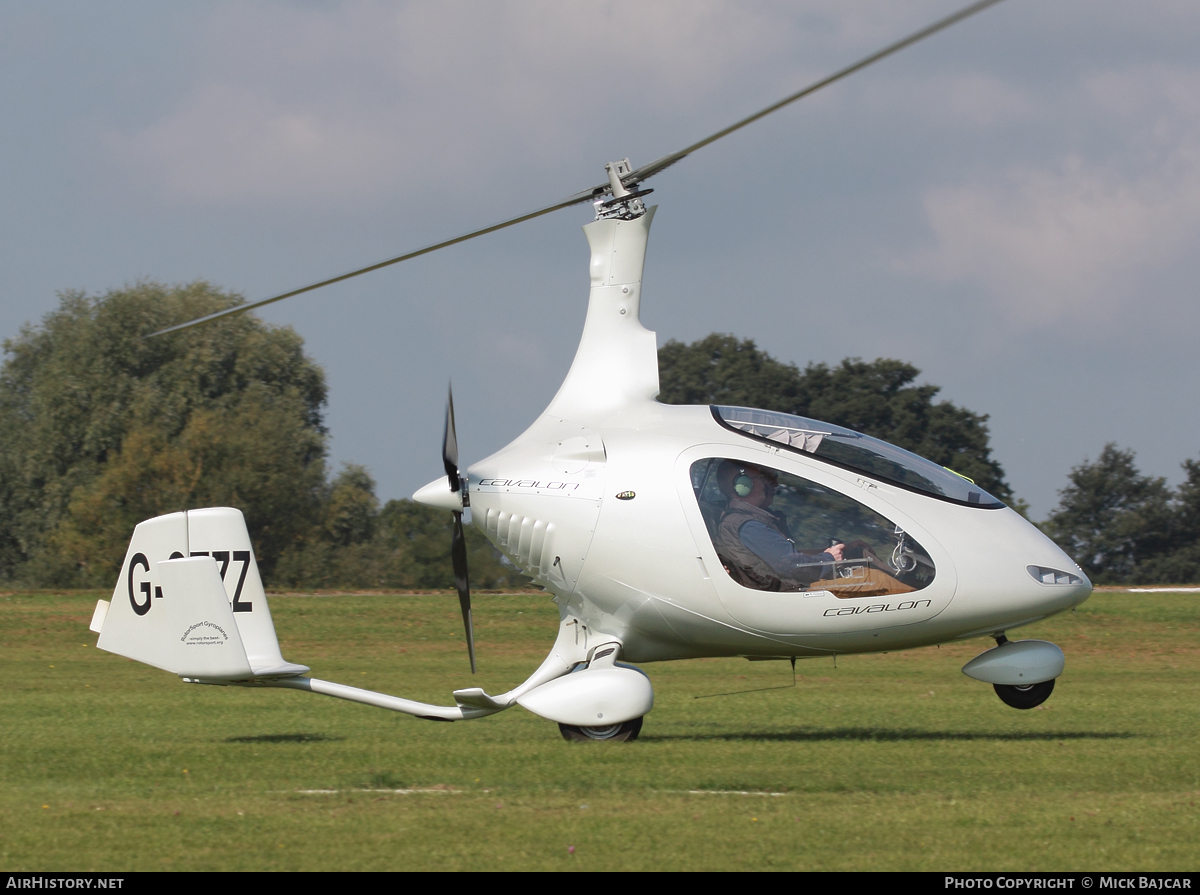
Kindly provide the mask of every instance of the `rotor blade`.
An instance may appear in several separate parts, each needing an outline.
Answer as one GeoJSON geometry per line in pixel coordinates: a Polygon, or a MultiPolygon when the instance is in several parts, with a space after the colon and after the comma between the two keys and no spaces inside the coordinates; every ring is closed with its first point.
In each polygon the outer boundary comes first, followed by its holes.
{"type": "Polygon", "coordinates": [[[288,298],[308,292],[371,272],[539,217],[564,208],[590,201],[611,187],[606,183],[576,194],[561,201],[501,222],[485,227],[364,267],[296,289],[267,298],[243,304],[153,332],[143,338],[149,338],[185,329],[231,315],[243,313],[288,298]]]}
{"type": "Polygon", "coordinates": [[[476,673],[476,666],[473,635],[473,629],[468,574],[466,546],[462,520],[462,513],[454,512],[454,524],[452,544],[452,560],[456,587],[458,592],[465,630],[472,674],[476,673]]]}
{"type": "Polygon", "coordinates": [[[622,182],[627,186],[641,182],[658,173],[698,150],[790,104],[924,39],[997,3],[1002,0],[980,0],[842,69],[813,83],[775,103],[683,149],[641,166],[622,178],[622,182]]]}
{"type": "Polygon", "coordinates": [[[458,449],[454,415],[452,391],[452,386],[448,395],[442,452],[444,467],[450,483],[450,492],[457,492],[460,488],[460,477],[458,467],[458,449]]]}

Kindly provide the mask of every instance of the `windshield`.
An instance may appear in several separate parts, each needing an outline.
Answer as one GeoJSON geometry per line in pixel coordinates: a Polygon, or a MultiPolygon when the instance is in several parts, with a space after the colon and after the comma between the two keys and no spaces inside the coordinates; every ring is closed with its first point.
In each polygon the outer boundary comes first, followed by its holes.
{"type": "Polygon", "coordinates": [[[739,407],[712,405],[713,416],[725,427],[760,440],[780,445],[885,482],[956,503],[983,508],[1002,508],[1004,504],[965,477],[924,458],[883,441],[839,426],[785,413],[739,407]]]}

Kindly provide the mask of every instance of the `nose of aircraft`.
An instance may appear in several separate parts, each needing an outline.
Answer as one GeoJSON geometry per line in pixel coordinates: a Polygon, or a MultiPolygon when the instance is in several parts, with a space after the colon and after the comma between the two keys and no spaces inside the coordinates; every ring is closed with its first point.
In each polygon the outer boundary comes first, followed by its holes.
{"type": "Polygon", "coordinates": [[[1080,568],[1052,540],[1010,508],[960,517],[956,526],[940,533],[953,556],[959,577],[954,604],[967,623],[977,627],[1013,625],[1058,613],[1082,603],[1091,593],[1092,585],[1080,568]]]}
{"type": "Polygon", "coordinates": [[[1092,584],[1078,567],[1063,554],[1073,571],[1042,565],[1028,564],[1025,570],[1033,582],[1038,601],[1048,605],[1053,613],[1074,607],[1085,601],[1092,592],[1092,584]]]}

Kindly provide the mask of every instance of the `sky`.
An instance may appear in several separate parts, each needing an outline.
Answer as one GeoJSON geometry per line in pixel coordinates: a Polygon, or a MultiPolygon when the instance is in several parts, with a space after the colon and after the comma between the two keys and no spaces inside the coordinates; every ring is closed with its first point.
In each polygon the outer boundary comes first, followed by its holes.
{"type": "MultiPolygon", "coordinates": [[[[604,162],[630,157],[635,166],[676,150],[960,7],[945,0],[494,2],[0,2],[0,338],[10,339],[54,309],[66,289],[100,295],[146,279],[171,284],[205,280],[253,301],[541,206],[604,180],[604,162]]],[[[994,453],[1035,519],[1052,512],[1071,469],[1113,443],[1136,452],[1141,471],[1178,483],[1183,460],[1200,456],[1197,332],[1200,328],[1200,4],[1183,0],[1010,0],[704,149],[650,181],[658,208],[646,263],[642,319],[662,343],[727,331],[799,367],[851,357],[907,360],[948,400],[988,417],[994,453]]],[[[543,411],[568,369],[583,324],[588,288],[584,205],[261,310],[264,320],[296,330],[329,379],[330,465],[366,464],[383,499],[407,496],[439,474],[446,386],[452,379],[463,467],[506,445],[543,411]]]]}

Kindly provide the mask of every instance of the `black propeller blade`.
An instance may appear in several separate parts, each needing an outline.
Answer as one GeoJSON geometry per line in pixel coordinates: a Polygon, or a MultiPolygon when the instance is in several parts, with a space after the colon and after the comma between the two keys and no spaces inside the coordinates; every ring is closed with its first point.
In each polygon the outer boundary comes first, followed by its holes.
{"type": "MultiPolygon", "coordinates": [[[[455,582],[463,618],[472,674],[476,673],[476,666],[473,636],[473,626],[469,585],[467,552],[461,511],[453,511],[454,521],[451,552],[455,582]]],[[[458,464],[458,450],[454,417],[452,387],[448,396],[442,454],[444,466],[452,492],[460,492],[462,485],[458,464]]],[[[467,493],[463,489],[463,505],[468,505],[467,493]]]]}
{"type": "MultiPolygon", "coordinates": [[[[630,189],[698,150],[816,91],[920,41],[997,3],[1002,0],[980,0],[880,50],[819,80],[771,105],[676,152],[667,155],[640,167],[621,177],[621,184],[630,189]]],[[[230,315],[243,313],[275,302],[336,283],[426,254],[575,205],[594,200],[612,191],[612,184],[606,182],[542,208],[373,264],[270,297],[239,305],[149,334],[146,338],[185,329],[230,315]]]]}
{"type": "Polygon", "coordinates": [[[466,546],[461,512],[454,512],[454,525],[452,543],[452,560],[456,586],[458,593],[465,631],[472,674],[476,674],[476,665],[473,636],[473,623],[469,587],[466,546]]]}
{"type": "Polygon", "coordinates": [[[458,492],[461,484],[458,469],[458,450],[454,417],[452,386],[448,396],[442,453],[445,472],[450,481],[450,491],[458,492]]]}

